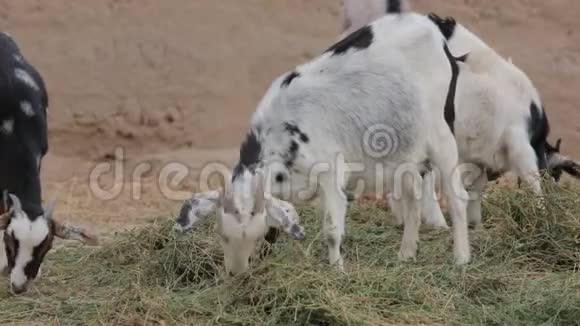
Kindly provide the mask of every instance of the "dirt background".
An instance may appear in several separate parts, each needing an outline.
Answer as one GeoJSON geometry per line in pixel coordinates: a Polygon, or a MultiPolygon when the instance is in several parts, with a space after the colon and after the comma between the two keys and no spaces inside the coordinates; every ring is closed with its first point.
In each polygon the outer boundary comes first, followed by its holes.
{"type": "MultiPolygon", "coordinates": [[[[166,215],[179,209],[179,201],[166,199],[156,184],[157,172],[166,162],[180,162],[192,168],[187,181],[176,188],[193,189],[195,172],[207,162],[233,163],[237,156],[237,148],[257,103],[273,78],[321,52],[335,40],[340,31],[342,20],[339,0],[166,0],[102,0],[98,1],[42,0],[1,0],[0,5],[0,28],[14,36],[28,59],[41,71],[47,83],[50,97],[49,119],[50,151],[43,164],[44,198],[58,197],[57,213],[61,219],[89,226],[102,233],[138,223],[143,218],[166,215]],[[112,200],[99,200],[88,188],[89,171],[97,164],[112,161],[116,148],[124,148],[124,179],[116,182],[122,189],[120,196],[112,200]],[[131,173],[138,162],[150,162],[155,169],[145,174],[141,199],[132,199],[131,173]]],[[[580,97],[580,0],[413,0],[412,5],[419,11],[454,16],[529,74],[542,94],[552,125],[552,139],[564,137],[563,149],[565,153],[580,157],[580,112],[577,107],[580,97]]],[[[110,187],[115,182],[110,175],[102,179],[110,187]]]]}

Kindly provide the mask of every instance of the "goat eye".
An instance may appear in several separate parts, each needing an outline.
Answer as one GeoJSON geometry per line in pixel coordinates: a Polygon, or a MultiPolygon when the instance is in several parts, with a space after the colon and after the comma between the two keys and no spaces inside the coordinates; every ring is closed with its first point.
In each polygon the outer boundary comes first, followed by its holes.
{"type": "Polygon", "coordinates": [[[285,176],[281,173],[278,173],[275,178],[275,180],[277,183],[281,183],[285,180],[285,176]]]}

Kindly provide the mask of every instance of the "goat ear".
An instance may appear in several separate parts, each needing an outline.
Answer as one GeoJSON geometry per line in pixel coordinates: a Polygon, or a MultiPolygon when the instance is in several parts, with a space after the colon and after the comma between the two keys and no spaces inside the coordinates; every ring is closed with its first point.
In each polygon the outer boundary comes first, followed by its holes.
{"type": "Polygon", "coordinates": [[[7,191],[5,190],[3,193],[3,208],[4,212],[0,216],[0,231],[5,230],[9,224],[10,222],[13,211],[9,204],[9,196],[7,191]]]}
{"type": "Polygon", "coordinates": [[[8,210],[10,206],[10,201],[9,194],[7,190],[5,190],[2,195],[3,203],[5,211],[6,210],[8,210]]]}
{"type": "Polygon", "coordinates": [[[194,194],[192,198],[185,201],[176,220],[174,230],[178,232],[184,232],[193,228],[203,221],[215,211],[219,204],[221,195],[220,191],[208,191],[206,192],[194,194]]]}
{"type": "Polygon", "coordinates": [[[55,206],[56,206],[56,200],[52,200],[48,205],[44,206],[43,207],[44,215],[45,219],[50,220],[52,220],[55,206]]]}
{"type": "Polygon", "coordinates": [[[93,246],[98,245],[98,238],[84,229],[76,226],[66,225],[52,219],[52,221],[54,224],[55,236],[60,237],[58,238],[69,240],[76,240],[81,242],[86,245],[90,245],[93,246]]]}
{"type": "Polygon", "coordinates": [[[263,174],[261,172],[257,172],[254,178],[255,183],[254,184],[255,188],[254,193],[254,204],[253,211],[256,213],[260,213],[264,211],[266,205],[265,200],[265,186],[264,182],[265,182],[263,174]]]}
{"type": "Polygon", "coordinates": [[[571,160],[564,161],[561,165],[562,170],[574,177],[580,179],[580,164],[577,163],[571,160]]]}
{"type": "Polygon", "coordinates": [[[558,152],[560,152],[560,149],[562,140],[560,137],[556,142],[555,146],[555,150],[558,152]]]}
{"type": "Polygon", "coordinates": [[[266,209],[267,211],[266,224],[270,227],[276,228],[288,234],[292,238],[296,240],[303,240],[305,236],[304,228],[299,223],[299,216],[293,205],[291,203],[271,197],[266,200],[266,209]]]}
{"type": "Polygon", "coordinates": [[[233,191],[232,189],[233,185],[226,185],[226,186],[220,193],[220,204],[222,207],[225,213],[229,213],[232,214],[236,212],[236,208],[234,200],[233,191]]]}
{"type": "Polygon", "coordinates": [[[17,213],[17,214],[22,212],[22,207],[21,203],[19,199],[16,195],[10,194],[9,193],[9,197],[11,201],[12,206],[11,206],[15,213],[17,213]]]}
{"type": "Polygon", "coordinates": [[[0,231],[5,230],[8,226],[10,222],[12,215],[13,211],[12,209],[7,211],[4,214],[0,215],[0,231]]]}

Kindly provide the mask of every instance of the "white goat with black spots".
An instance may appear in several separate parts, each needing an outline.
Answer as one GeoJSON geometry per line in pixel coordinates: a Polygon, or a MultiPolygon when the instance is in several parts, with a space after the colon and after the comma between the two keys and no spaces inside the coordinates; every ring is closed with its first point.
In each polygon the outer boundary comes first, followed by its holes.
{"type": "MultiPolygon", "coordinates": [[[[375,189],[395,190],[399,201],[405,208],[405,227],[399,255],[402,261],[416,258],[420,217],[420,204],[415,187],[429,162],[443,172],[443,188],[448,197],[454,224],[454,255],[457,264],[466,264],[470,259],[466,214],[466,192],[454,170],[458,162],[457,146],[444,114],[450,86],[454,78],[444,40],[436,26],[425,16],[410,14],[401,18],[385,17],[355,32],[331,47],[322,55],[275,80],[261,101],[252,119],[250,131],[240,150],[240,160],[224,195],[204,195],[204,203],[218,209],[218,229],[225,254],[226,269],[232,273],[244,272],[258,240],[263,238],[268,230],[267,214],[263,212],[263,195],[260,189],[261,175],[265,176],[273,194],[297,198],[296,194],[314,187],[321,200],[323,215],[323,231],[327,240],[330,263],[342,270],[343,264],[340,248],[344,238],[347,201],[344,189],[362,180],[375,189]],[[367,134],[376,129],[385,132],[389,142],[389,148],[372,148],[375,144],[363,144],[367,134]],[[356,166],[356,172],[346,167],[356,166]]],[[[189,206],[178,221],[178,229],[192,226],[189,215],[200,221],[208,211],[189,206]]]]}
{"type": "MultiPolygon", "coordinates": [[[[580,178],[580,165],[574,161],[559,154],[560,139],[554,147],[548,143],[549,126],[547,116],[538,92],[525,73],[499,55],[478,37],[452,18],[443,19],[434,14],[429,14],[429,19],[438,26],[453,56],[457,58],[455,63],[460,69],[457,82],[453,128],[458,145],[460,162],[475,164],[480,172],[473,180],[471,186],[476,196],[468,205],[468,219],[473,226],[481,225],[481,194],[484,190],[488,180],[509,171],[513,172],[528,184],[535,193],[541,196],[540,171],[547,170],[557,181],[563,171],[580,178]]],[[[397,11],[389,10],[381,11],[380,7],[386,1],[372,0],[344,0],[345,21],[364,25],[385,14],[392,17],[404,17],[410,14],[402,10],[397,11]],[[366,5],[367,11],[351,8],[366,5]]],[[[433,193],[432,185],[425,183],[423,202],[423,220],[431,226],[446,227],[446,223],[435,198],[429,194],[433,193]]],[[[409,8],[408,0],[397,1],[391,0],[400,8],[409,8]]],[[[401,210],[394,202],[394,210],[401,210]]]]}

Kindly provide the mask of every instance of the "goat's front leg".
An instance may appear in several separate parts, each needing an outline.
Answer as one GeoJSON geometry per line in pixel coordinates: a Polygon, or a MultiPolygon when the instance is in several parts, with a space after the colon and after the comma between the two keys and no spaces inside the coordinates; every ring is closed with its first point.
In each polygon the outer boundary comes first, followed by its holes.
{"type": "Polygon", "coordinates": [[[468,188],[470,191],[470,200],[468,201],[467,212],[467,217],[469,225],[474,228],[479,228],[482,224],[482,214],[481,210],[483,195],[485,189],[488,182],[488,178],[487,173],[484,168],[479,175],[468,188]]]}
{"type": "Polygon", "coordinates": [[[455,170],[458,166],[459,158],[457,147],[454,136],[449,129],[443,128],[439,137],[435,143],[437,146],[433,148],[431,155],[434,164],[441,171],[443,191],[448,201],[449,210],[452,218],[454,245],[454,255],[456,264],[461,265],[466,264],[471,260],[467,218],[467,208],[468,194],[461,179],[460,170],[455,170]]]}
{"type": "Polygon", "coordinates": [[[322,204],[323,208],[323,232],[326,237],[328,248],[329,262],[341,271],[344,269],[343,260],[341,253],[341,247],[345,230],[345,219],[347,208],[347,199],[344,193],[335,186],[328,186],[323,188],[323,200],[322,204]]]}
{"type": "Polygon", "coordinates": [[[419,230],[421,222],[420,215],[420,202],[415,195],[407,191],[402,200],[404,211],[404,228],[401,246],[399,253],[399,260],[404,261],[415,260],[416,258],[419,236],[419,230]]]}
{"type": "Polygon", "coordinates": [[[540,168],[538,162],[538,158],[534,149],[529,142],[525,131],[517,129],[509,131],[507,141],[509,161],[511,168],[520,179],[523,180],[538,198],[534,203],[537,210],[545,212],[546,206],[541,185],[541,181],[540,168]]]}
{"type": "Polygon", "coordinates": [[[507,146],[509,162],[511,167],[517,176],[527,184],[536,195],[542,196],[541,182],[541,178],[538,165],[538,160],[534,149],[530,144],[526,132],[519,130],[511,130],[508,134],[507,146]]]}

